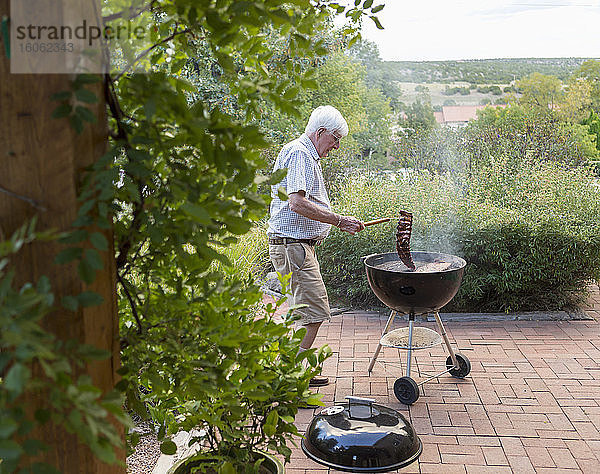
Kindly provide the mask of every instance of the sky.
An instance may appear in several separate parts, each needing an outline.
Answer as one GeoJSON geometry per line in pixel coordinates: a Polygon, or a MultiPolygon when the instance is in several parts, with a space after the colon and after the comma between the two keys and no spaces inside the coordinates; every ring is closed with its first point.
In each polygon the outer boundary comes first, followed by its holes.
{"type": "Polygon", "coordinates": [[[374,5],[385,3],[385,8],[377,14],[385,30],[378,30],[369,18],[365,18],[362,33],[362,37],[377,43],[382,60],[403,60],[418,61],[507,58],[545,58],[578,57],[600,58],[600,0],[523,0],[517,1],[481,0],[375,0],[374,5]]]}

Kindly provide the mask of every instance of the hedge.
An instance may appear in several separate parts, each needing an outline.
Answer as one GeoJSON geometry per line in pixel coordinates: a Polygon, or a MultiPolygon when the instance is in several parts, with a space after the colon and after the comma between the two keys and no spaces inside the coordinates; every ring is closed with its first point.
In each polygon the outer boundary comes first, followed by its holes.
{"type": "MultiPolygon", "coordinates": [[[[490,165],[469,176],[435,175],[418,172],[405,179],[350,177],[333,204],[336,210],[366,220],[373,218],[398,215],[399,208],[414,213],[411,249],[456,254],[468,261],[461,290],[445,310],[477,312],[494,311],[562,310],[575,308],[587,293],[589,282],[600,280],[600,192],[593,175],[585,168],[570,169],[551,163],[522,163],[510,169],[504,161],[493,161],[490,165]]],[[[354,236],[335,230],[318,250],[322,272],[332,300],[357,307],[382,306],[369,289],[361,259],[364,255],[394,251],[394,232],[397,224],[393,221],[368,228],[354,236]]]]}

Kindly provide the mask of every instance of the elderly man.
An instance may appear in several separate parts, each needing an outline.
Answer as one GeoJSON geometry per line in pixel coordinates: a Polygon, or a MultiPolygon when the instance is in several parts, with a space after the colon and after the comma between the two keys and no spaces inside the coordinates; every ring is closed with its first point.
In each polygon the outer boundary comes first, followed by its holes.
{"type": "MultiPolygon", "coordinates": [[[[353,235],[364,228],[364,224],[354,217],[341,215],[332,211],[322,174],[320,159],[326,156],[333,149],[339,148],[340,139],[348,134],[348,125],[339,111],[331,106],[320,106],[313,111],[303,134],[295,140],[285,145],[276,159],[274,170],[287,168],[287,175],[279,185],[273,186],[268,231],[270,257],[276,271],[282,274],[291,274],[291,304],[308,305],[295,311],[300,317],[298,324],[306,328],[307,332],[301,343],[301,350],[307,350],[312,346],[322,322],[330,319],[329,301],[314,248],[326,238],[332,225],[353,235]],[[280,185],[287,191],[288,201],[283,201],[278,197],[277,190],[280,185]]],[[[329,381],[325,376],[311,379],[311,386],[327,385],[329,381]]]]}

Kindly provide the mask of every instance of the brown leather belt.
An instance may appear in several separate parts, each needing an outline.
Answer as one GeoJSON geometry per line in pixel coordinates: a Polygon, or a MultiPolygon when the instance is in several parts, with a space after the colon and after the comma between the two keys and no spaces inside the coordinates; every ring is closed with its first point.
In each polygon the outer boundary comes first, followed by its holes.
{"type": "Polygon", "coordinates": [[[320,244],[322,240],[310,239],[303,239],[283,238],[269,238],[269,244],[274,245],[283,245],[291,243],[305,243],[311,246],[315,246],[320,244]]]}

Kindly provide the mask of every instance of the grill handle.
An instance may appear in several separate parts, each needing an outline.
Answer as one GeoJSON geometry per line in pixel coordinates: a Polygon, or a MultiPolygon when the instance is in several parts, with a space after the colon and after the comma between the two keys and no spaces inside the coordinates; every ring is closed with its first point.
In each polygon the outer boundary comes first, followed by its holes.
{"type": "Polygon", "coordinates": [[[375,401],[374,399],[352,396],[348,396],[344,397],[348,400],[348,413],[350,418],[357,419],[364,419],[369,418],[373,416],[373,404],[375,401]],[[368,407],[368,413],[365,413],[365,410],[359,407],[368,407]]]}
{"type": "Polygon", "coordinates": [[[366,398],[353,396],[346,396],[347,401],[348,399],[349,405],[352,403],[359,405],[367,405],[371,406],[374,402],[375,404],[375,399],[366,398]]]}
{"type": "Polygon", "coordinates": [[[375,255],[379,255],[375,253],[372,254],[360,257],[363,264],[365,263],[366,259],[375,255]]]}

